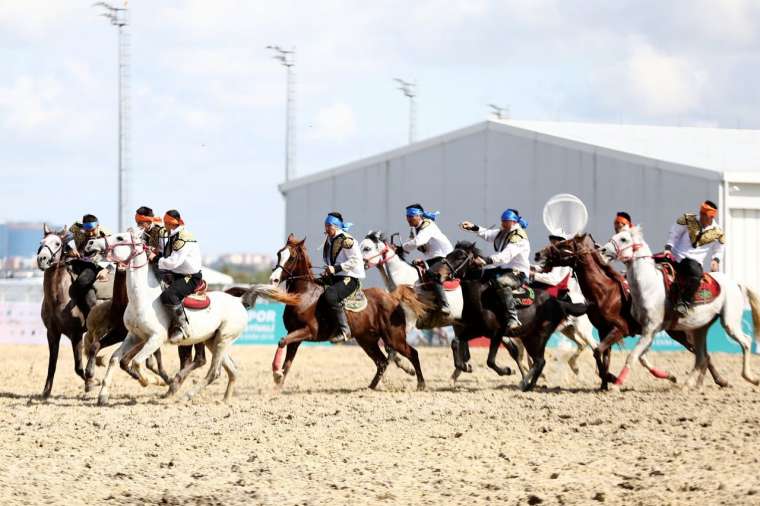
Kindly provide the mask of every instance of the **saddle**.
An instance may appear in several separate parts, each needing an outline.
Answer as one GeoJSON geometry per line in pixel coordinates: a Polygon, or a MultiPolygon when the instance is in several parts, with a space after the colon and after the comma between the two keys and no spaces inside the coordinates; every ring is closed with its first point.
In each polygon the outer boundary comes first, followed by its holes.
{"type": "MultiPolygon", "coordinates": [[[[703,274],[699,287],[694,296],[693,304],[696,305],[708,304],[715,300],[721,293],[720,285],[708,272],[703,274]]],[[[672,304],[678,300],[679,287],[674,264],[669,261],[657,258],[656,266],[661,272],[665,289],[672,304]]]]}
{"type": "Polygon", "coordinates": [[[205,309],[210,306],[211,301],[207,293],[208,286],[205,280],[202,280],[191,295],[186,296],[183,300],[183,306],[188,309],[198,310],[205,309]]]}
{"type": "Polygon", "coordinates": [[[362,311],[368,307],[368,301],[360,285],[354,292],[344,299],[341,303],[346,311],[355,312],[357,313],[362,311]]]}
{"type": "Polygon", "coordinates": [[[535,293],[535,289],[531,286],[527,284],[523,284],[520,288],[514,289],[512,291],[515,302],[517,307],[520,308],[531,306],[535,303],[536,294],[535,293]]]}

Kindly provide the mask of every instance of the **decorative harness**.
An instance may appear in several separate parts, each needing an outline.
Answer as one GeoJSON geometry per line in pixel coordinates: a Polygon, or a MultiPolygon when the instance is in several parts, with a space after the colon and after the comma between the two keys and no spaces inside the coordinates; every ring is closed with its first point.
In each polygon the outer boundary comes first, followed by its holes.
{"type": "Polygon", "coordinates": [[[132,261],[140,255],[149,251],[150,247],[142,241],[135,242],[134,237],[130,234],[130,241],[122,241],[109,244],[109,237],[103,237],[106,247],[104,252],[106,260],[116,263],[120,267],[135,270],[146,266],[150,263],[146,256],[146,262],[143,264],[135,266],[131,265],[132,261]],[[126,259],[122,260],[115,259],[113,256],[113,252],[116,247],[126,246],[130,247],[130,254],[126,259]]]}
{"type": "Polygon", "coordinates": [[[49,232],[43,239],[37,251],[37,257],[45,248],[49,251],[51,255],[51,262],[50,266],[57,265],[63,262],[63,255],[61,254],[64,246],[63,240],[61,240],[60,246],[54,251],[49,245],[44,242],[47,237],[51,235],[59,235],[54,232],[49,232]],[[54,260],[57,254],[59,256],[58,260],[54,260]]]}

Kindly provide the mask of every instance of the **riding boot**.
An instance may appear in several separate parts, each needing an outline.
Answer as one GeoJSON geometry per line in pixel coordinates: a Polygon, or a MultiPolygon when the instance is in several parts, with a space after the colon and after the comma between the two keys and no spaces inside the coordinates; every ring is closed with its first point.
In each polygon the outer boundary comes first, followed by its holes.
{"type": "Polygon", "coordinates": [[[85,322],[91,310],[97,303],[97,294],[95,290],[91,288],[85,292],[83,296],[77,301],[77,306],[80,310],[84,317],[85,322]]]}
{"type": "Polygon", "coordinates": [[[678,300],[674,307],[674,311],[681,317],[685,317],[692,306],[693,300],[701,282],[701,276],[699,277],[689,277],[688,279],[684,279],[680,287],[678,300]]]}
{"type": "Polygon", "coordinates": [[[169,329],[169,334],[168,341],[172,344],[177,344],[189,336],[189,323],[182,303],[177,305],[168,305],[166,306],[172,319],[169,329]]]}
{"type": "Polygon", "coordinates": [[[433,284],[433,290],[435,301],[439,308],[440,313],[447,315],[451,313],[445,293],[445,291],[441,283],[435,282],[433,284]]]}
{"type": "Polygon", "coordinates": [[[513,331],[518,329],[522,325],[519,320],[515,302],[511,288],[497,284],[496,290],[505,312],[508,331],[513,331]]]}
{"type": "Polygon", "coordinates": [[[340,343],[348,341],[352,338],[350,326],[349,327],[347,316],[344,309],[342,307],[335,313],[335,317],[337,322],[337,332],[330,340],[331,343],[340,343]]]}

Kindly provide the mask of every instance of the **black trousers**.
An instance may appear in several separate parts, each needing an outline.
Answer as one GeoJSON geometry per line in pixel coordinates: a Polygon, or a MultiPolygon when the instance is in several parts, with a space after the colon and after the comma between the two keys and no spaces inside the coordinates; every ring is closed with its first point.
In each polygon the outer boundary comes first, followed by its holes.
{"type": "Polygon", "coordinates": [[[337,312],[341,310],[341,302],[355,291],[359,286],[359,280],[356,278],[345,276],[334,276],[330,279],[328,279],[325,287],[324,298],[330,309],[337,312]]]}
{"type": "Polygon", "coordinates": [[[521,286],[525,283],[526,279],[525,275],[521,272],[510,269],[494,268],[492,269],[485,269],[483,272],[483,279],[497,288],[501,288],[505,287],[513,289],[519,288],[521,286]]]}
{"type": "Polygon", "coordinates": [[[425,274],[428,279],[437,283],[440,283],[440,276],[435,272],[431,268],[444,259],[444,257],[435,257],[426,261],[428,268],[425,274]]]}
{"type": "Polygon", "coordinates": [[[685,302],[692,302],[695,294],[699,287],[703,273],[702,265],[698,262],[688,258],[683,258],[676,266],[676,270],[678,277],[678,284],[681,291],[681,299],[685,302]]]}
{"type": "Polygon", "coordinates": [[[77,276],[70,288],[69,295],[77,301],[82,301],[90,289],[92,289],[98,274],[103,268],[92,262],[80,260],[73,260],[71,263],[72,270],[77,276]]]}
{"type": "Polygon", "coordinates": [[[169,282],[169,286],[163,291],[160,297],[163,304],[166,305],[176,306],[182,303],[182,300],[193,292],[200,283],[202,279],[201,271],[197,273],[190,275],[171,273],[165,273],[165,280],[169,282]]]}

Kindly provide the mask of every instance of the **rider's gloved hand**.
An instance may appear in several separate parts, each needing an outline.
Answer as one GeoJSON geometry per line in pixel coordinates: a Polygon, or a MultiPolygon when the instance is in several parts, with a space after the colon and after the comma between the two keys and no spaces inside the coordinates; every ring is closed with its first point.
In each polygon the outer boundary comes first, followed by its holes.
{"type": "Polygon", "coordinates": [[[460,228],[464,230],[471,231],[478,231],[479,227],[471,222],[467,221],[465,221],[460,224],[460,228]]]}

